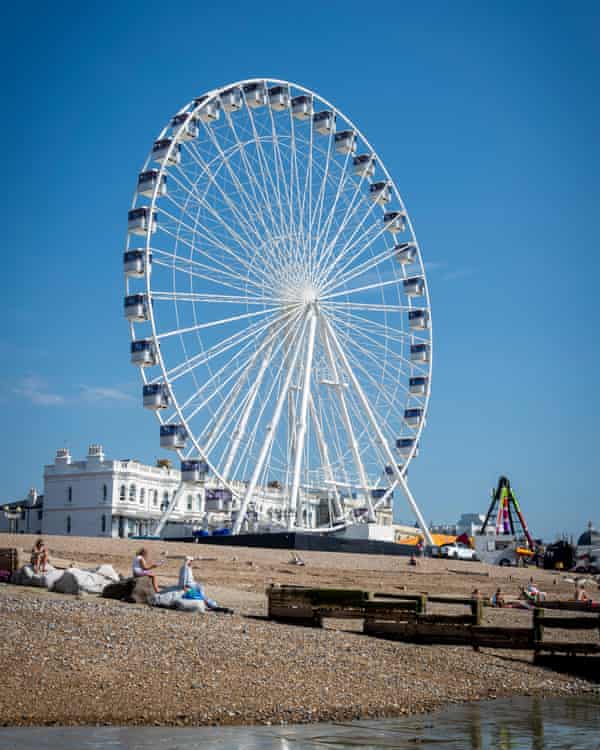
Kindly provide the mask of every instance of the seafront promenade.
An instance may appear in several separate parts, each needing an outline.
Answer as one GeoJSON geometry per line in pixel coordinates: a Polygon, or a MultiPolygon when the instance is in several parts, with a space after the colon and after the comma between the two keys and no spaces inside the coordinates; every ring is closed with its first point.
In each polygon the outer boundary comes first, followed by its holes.
{"type": "MultiPolygon", "coordinates": [[[[474,588],[489,595],[498,587],[514,597],[533,573],[540,588],[558,598],[571,596],[573,586],[555,572],[494,568],[482,564],[426,559],[413,568],[407,558],[315,552],[302,553],[304,566],[291,565],[289,551],[149,542],[153,557],[168,560],[159,570],[159,584],[173,585],[183,554],[203,557],[195,563],[196,577],[205,584],[208,594],[236,612],[235,616],[174,612],[87,596],[77,597],[0,584],[0,619],[4,625],[0,647],[0,714],[4,725],[83,724],[144,725],[193,725],[296,722],[383,718],[423,712],[456,702],[513,695],[572,695],[596,690],[595,684],[569,674],[559,674],[532,664],[530,652],[481,650],[462,647],[419,646],[365,637],[354,621],[328,620],[322,630],[267,621],[265,588],[271,583],[469,595],[474,588]]],[[[139,541],[48,536],[51,556],[86,568],[106,562],[127,575],[139,541]]],[[[516,626],[531,621],[528,611],[485,609],[486,624],[516,626]]],[[[0,535],[0,546],[30,548],[34,537],[0,535]]]]}

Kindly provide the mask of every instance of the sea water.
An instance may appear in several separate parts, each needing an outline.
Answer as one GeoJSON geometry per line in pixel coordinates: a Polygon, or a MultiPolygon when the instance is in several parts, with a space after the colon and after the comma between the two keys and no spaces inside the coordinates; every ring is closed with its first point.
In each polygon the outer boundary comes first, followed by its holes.
{"type": "Polygon", "coordinates": [[[600,750],[600,694],[562,698],[519,697],[455,705],[434,713],[397,719],[300,725],[186,728],[125,727],[29,728],[6,728],[0,730],[0,750],[205,750],[210,747],[219,750],[363,750],[434,748],[447,750],[600,750]]]}

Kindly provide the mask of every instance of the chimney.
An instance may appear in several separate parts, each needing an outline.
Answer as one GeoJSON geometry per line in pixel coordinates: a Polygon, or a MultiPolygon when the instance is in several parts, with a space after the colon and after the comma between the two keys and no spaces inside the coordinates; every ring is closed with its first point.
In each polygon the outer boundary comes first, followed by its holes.
{"type": "Polygon", "coordinates": [[[90,444],[88,451],[87,460],[87,464],[100,464],[104,462],[104,453],[102,445],[98,444],[90,444]]]}
{"type": "Polygon", "coordinates": [[[55,461],[55,465],[59,466],[62,465],[67,465],[71,464],[72,460],[69,449],[67,448],[58,448],[56,454],[55,461]]]}

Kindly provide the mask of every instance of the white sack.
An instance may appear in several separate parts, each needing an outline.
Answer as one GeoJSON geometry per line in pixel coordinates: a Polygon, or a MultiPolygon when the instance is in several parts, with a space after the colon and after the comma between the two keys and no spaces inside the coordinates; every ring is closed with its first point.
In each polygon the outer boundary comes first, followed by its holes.
{"type": "Polygon", "coordinates": [[[48,572],[44,574],[43,578],[44,580],[44,584],[49,591],[53,590],[54,586],[57,582],[63,576],[64,572],[63,569],[49,568],[48,572]]]}
{"type": "Polygon", "coordinates": [[[105,564],[100,566],[96,569],[95,573],[113,582],[119,582],[120,578],[119,574],[116,571],[111,565],[105,564]]]}
{"type": "Polygon", "coordinates": [[[177,589],[175,590],[167,591],[156,594],[152,599],[150,603],[155,606],[166,608],[174,608],[176,604],[182,597],[184,593],[182,589],[177,589]]]}
{"type": "MultiPolygon", "coordinates": [[[[29,563],[14,572],[11,578],[11,584],[40,587],[46,587],[46,576],[49,574],[40,573],[38,574],[34,573],[33,568],[29,563]]],[[[52,566],[48,566],[48,573],[54,572],[55,570],[52,566]]]]}
{"type": "Polygon", "coordinates": [[[195,599],[189,599],[181,598],[175,602],[175,609],[184,611],[193,612],[205,612],[206,610],[205,602],[203,600],[195,599]]]}
{"type": "Polygon", "coordinates": [[[54,591],[61,593],[76,595],[80,593],[101,593],[103,589],[108,583],[107,579],[90,571],[87,571],[76,568],[68,568],[54,585],[54,591]]]}

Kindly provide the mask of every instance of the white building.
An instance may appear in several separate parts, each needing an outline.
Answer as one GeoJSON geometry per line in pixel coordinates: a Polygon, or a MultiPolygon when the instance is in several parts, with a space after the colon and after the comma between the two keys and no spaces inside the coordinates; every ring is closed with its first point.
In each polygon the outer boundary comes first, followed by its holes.
{"type": "MultiPolygon", "coordinates": [[[[159,466],[149,466],[134,460],[107,460],[100,445],[91,445],[86,459],[74,462],[67,448],[58,449],[54,463],[44,467],[44,501],[42,530],[44,534],[71,534],[81,536],[98,536],[121,537],[149,534],[180,484],[180,472],[165,461],[159,466]]],[[[203,491],[199,489],[180,499],[171,516],[172,522],[187,520],[199,524],[203,517],[203,491]]]]}
{"type": "Polygon", "coordinates": [[[43,495],[39,495],[33,487],[24,500],[3,504],[0,508],[0,533],[15,533],[38,534],[42,534],[43,512],[43,495]]]}
{"type": "Polygon", "coordinates": [[[463,513],[457,523],[457,535],[461,535],[465,533],[470,537],[480,533],[485,519],[485,515],[477,513],[463,513]]]}
{"type": "MultiPolygon", "coordinates": [[[[156,466],[150,466],[135,460],[107,460],[101,446],[92,444],[85,460],[75,461],[67,448],[58,449],[53,463],[44,467],[44,496],[31,491],[26,500],[2,506],[4,512],[0,514],[0,531],[64,535],[122,537],[151,535],[168,506],[179,490],[179,495],[162,535],[166,537],[190,537],[194,529],[213,530],[217,528],[230,527],[237,509],[235,496],[228,490],[219,489],[209,478],[205,483],[181,485],[181,472],[165,460],[158,461],[156,466]]],[[[274,484],[258,489],[248,513],[247,531],[285,531],[288,522],[282,490],[274,484]]],[[[326,493],[307,493],[304,498],[303,521],[309,528],[327,524],[329,500],[326,493]]],[[[391,526],[391,503],[377,511],[377,523],[391,526]]],[[[233,482],[234,495],[244,496],[245,483],[233,482]]]]}

